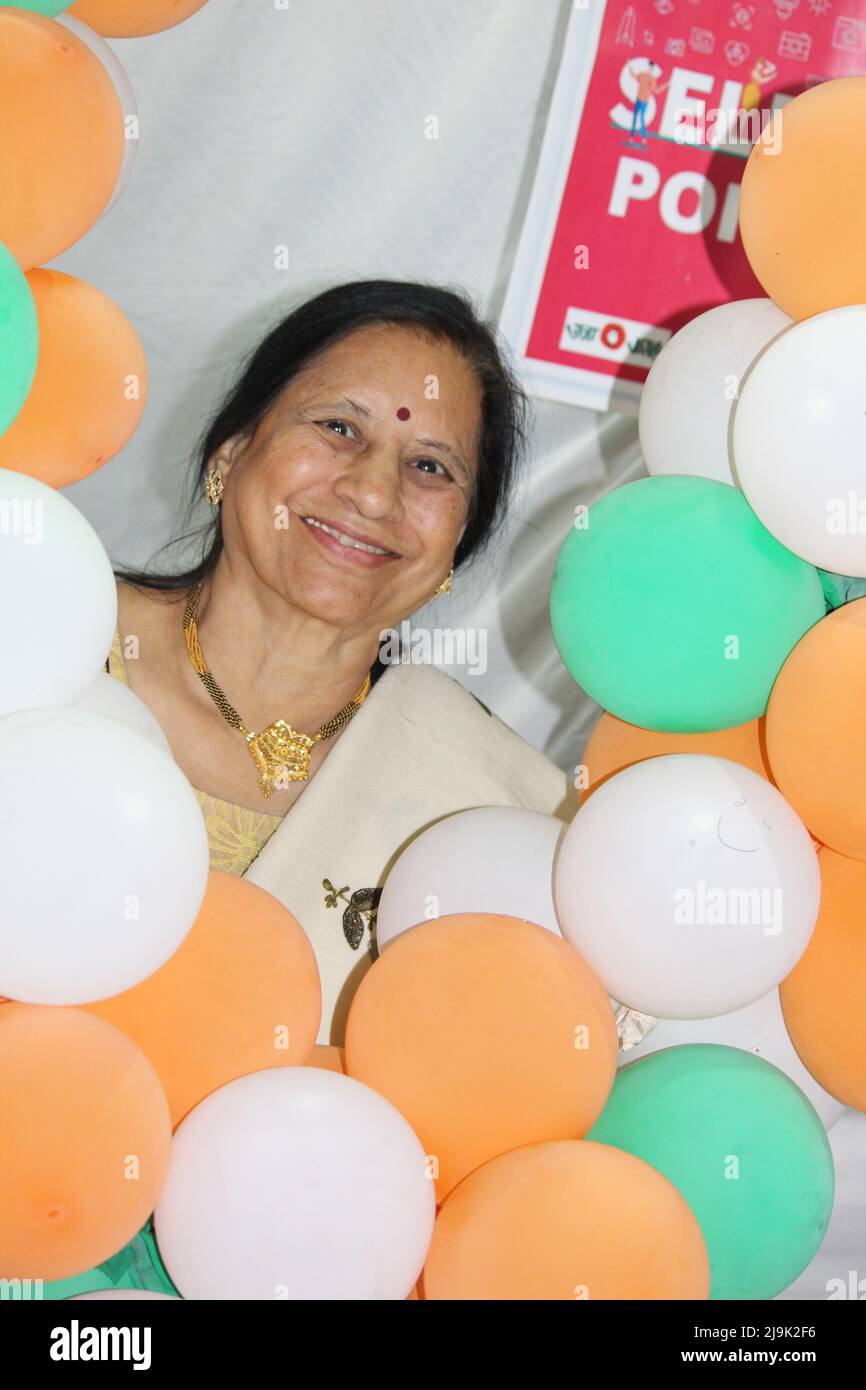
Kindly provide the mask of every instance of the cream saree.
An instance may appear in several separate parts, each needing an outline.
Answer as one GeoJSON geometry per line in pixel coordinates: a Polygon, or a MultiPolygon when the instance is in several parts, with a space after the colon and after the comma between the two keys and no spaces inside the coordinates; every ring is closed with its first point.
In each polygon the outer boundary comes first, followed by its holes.
{"type": "Polygon", "coordinates": [[[358,984],[375,957],[375,902],[391,863],[414,837],[436,820],[452,812],[484,805],[516,805],[572,819],[579,799],[568,775],[484,708],[459,682],[431,665],[393,665],[386,670],[311,781],[244,875],[279,898],[300,922],[317,952],[324,1006],[318,1042],[342,1045],[348,1008],[358,984]]]}
{"type": "MultiPolygon", "coordinates": [[[[283,818],[237,806],[195,788],[208,829],[211,867],[244,876],[273,894],[294,914],[313,944],[321,977],[323,1004],[318,1043],[343,1044],[347,1010],[358,983],[375,958],[375,916],[377,899],[390,865],[409,841],[437,819],[457,811],[485,805],[521,806],[570,820],[577,810],[578,794],[568,776],[489,711],[455,679],[429,664],[390,665],[374,684],[366,700],[290,810],[283,818]]],[[[120,632],[116,632],[107,664],[109,674],[128,685],[120,632]]]]}

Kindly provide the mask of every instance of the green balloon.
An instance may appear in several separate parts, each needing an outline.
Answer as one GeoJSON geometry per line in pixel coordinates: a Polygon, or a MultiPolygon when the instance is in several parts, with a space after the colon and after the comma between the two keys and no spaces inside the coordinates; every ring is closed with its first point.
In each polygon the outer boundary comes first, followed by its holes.
{"type": "Polygon", "coordinates": [[[617,488],[589,510],[585,527],[575,522],[557,557],[550,598],[551,624],[558,651],[571,675],[601,707],[631,724],[666,732],[702,732],[735,726],[763,715],[777,672],[802,635],[826,613],[819,571],[780,544],[758,519],[739,490],[721,482],[685,475],[663,475],[638,480],[617,488]]]}
{"type": "Polygon", "coordinates": [[[32,12],[44,16],[52,18],[69,8],[75,0],[0,0],[0,7],[12,7],[32,12]]]}
{"type": "Polygon", "coordinates": [[[846,576],[840,574],[819,569],[818,572],[821,579],[827,610],[830,611],[847,603],[866,596],[866,578],[846,576]]]}
{"type": "Polygon", "coordinates": [[[64,1300],[79,1294],[114,1289],[141,1289],[180,1297],[161,1261],[153,1232],[152,1217],[142,1230],[125,1246],[108,1260],[91,1270],[67,1279],[47,1282],[43,1289],[43,1299],[48,1300],[64,1300]]]}
{"type": "Polygon", "coordinates": [[[821,1120],[808,1099],[784,1072],[753,1054],[730,1046],[690,1044],[666,1049],[628,1065],[619,1072],[606,1107],[586,1138],[625,1150],[657,1169],[681,1192],[693,1210],[705,1238],[710,1259],[712,1299],[770,1299],[789,1286],[812,1260],[826,1232],[833,1204],[834,1176],[832,1153],[821,1120]]]}
{"type": "Polygon", "coordinates": [[[28,394],[34,378],[37,363],[39,338],[37,313],[31,291],[25,276],[7,248],[0,242],[0,436],[6,431],[18,414],[28,394]]]}

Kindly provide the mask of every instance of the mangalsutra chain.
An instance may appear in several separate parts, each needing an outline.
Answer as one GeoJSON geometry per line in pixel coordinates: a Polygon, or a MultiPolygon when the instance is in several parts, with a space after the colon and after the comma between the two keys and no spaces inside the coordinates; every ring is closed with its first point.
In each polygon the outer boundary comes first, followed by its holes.
{"type": "Polygon", "coordinates": [[[307,780],[309,773],[309,753],[314,743],[331,737],[346,725],[359,710],[370,688],[371,680],[369,671],[358,693],[313,735],[301,734],[285,721],[278,720],[257,734],[247,728],[208,669],[199,645],[196,620],[197,604],[201,586],[200,582],[188,592],[183,619],[183,630],[191,662],[221,714],[232,727],[243,733],[259,774],[260,787],[266,797],[272,794],[281,778],[290,781],[307,780]]]}

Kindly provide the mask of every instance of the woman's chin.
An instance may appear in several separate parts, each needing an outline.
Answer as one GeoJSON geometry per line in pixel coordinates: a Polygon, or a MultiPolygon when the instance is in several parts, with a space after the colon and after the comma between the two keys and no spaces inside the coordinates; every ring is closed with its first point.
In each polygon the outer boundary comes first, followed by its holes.
{"type": "Polygon", "coordinates": [[[323,584],[321,575],[293,575],[290,581],[282,583],[281,594],[288,604],[309,616],[336,627],[347,627],[376,621],[381,608],[376,584],[372,582],[361,583],[349,577],[339,586],[332,581],[323,584]]]}

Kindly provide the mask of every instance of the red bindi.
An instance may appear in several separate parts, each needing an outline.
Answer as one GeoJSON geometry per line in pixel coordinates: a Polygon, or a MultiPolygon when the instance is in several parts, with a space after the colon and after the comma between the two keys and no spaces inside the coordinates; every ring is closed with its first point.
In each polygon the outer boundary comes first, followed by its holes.
{"type": "Polygon", "coordinates": [[[410,416],[410,410],[406,407],[399,407],[396,413],[398,419],[403,420],[407,420],[410,416]]]}

